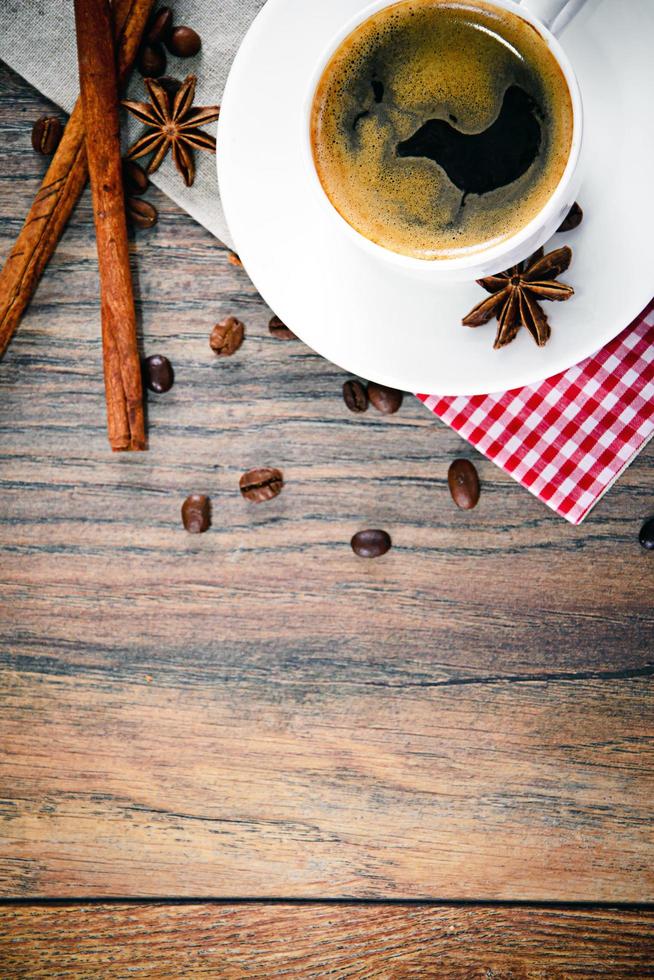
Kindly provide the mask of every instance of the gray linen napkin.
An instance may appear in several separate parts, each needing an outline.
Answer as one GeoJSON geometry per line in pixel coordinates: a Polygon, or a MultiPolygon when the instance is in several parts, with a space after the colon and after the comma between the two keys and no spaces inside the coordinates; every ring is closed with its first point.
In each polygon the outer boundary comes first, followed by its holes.
{"type": "MultiPolygon", "coordinates": [[[[1,0],[3,28],[0,32],[0,58],[53,101],[70,113],[79,92],[72,0],[1,0]]],[[[191,72],[198,76],[197,105],[219,104],[233,58],[251,22],[266,0],[165,0],[173,9],[176,24],[192,26],[202,36],[202,51],[195,58],[181,59],[168,55],[168,74],[182,79],[191,72]]],[[[194,218],[225,243],[232,245],[218,194],[214,156],[204,152],[196,152],[197,174],[192,188],[186,189],[169,156],[151,180],[194,218]]],[[[132,144],[144,127],[125,113],[124,127],[125,145],[132,144]]],[[[144,100],[146,95],[141,77],[136,69],[132,75],[128,94],[131,99],[144,100]]]]}

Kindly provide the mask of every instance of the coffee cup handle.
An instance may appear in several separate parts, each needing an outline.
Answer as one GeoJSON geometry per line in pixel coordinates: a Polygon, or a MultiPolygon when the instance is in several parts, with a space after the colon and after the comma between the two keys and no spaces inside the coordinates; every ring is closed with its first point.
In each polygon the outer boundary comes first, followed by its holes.
{"type": "Polygon", "coordinates": [[[522,4],[542,22],[553,34],[558,35],[583,6],[586,0],[522,0],[522,4]]]}

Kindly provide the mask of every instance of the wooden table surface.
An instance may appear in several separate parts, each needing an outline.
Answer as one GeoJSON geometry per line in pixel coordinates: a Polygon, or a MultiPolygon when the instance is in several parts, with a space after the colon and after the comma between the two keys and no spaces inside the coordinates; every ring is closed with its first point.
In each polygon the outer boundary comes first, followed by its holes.
{"type": "MultiPolygon", "coordinates": [[[[136,975],[216,975],[218,955],[224,975],[291,976],[426,976],[440,962],[440,976],[650,976],[654,945],[652,704],[654,560],[637,545],[640,523],[654,511],[651,447],[638,458],[579,529],[559,519],[407,396],[397,416],[351,415],[340,398],[346,374],[297,342],[275,340],[266,329],[271,312],[224,247],[153,188],[160,223],[133,239],[133,263],[144,352],[168,354],[177,372],[172,392],[148,399],[150,452],[111,455],[105,437],[96,258],[90,199],[86,192],[0,369],[0,669],[0,747],[2,947],[13,976],[132,975],[124,944],[133,942],[136,975]],[[479,506],[469,514],[455,510],[447,493],[447,465],[460,454],[476,462],[483,485],[479,506]],[[258,464],[280,466],[287,484],[278,499],[257,507],[240,498],[238,476],[258,464]],[[247,338],[235,357],[218,361],[207,346],[210,328],[227,313],[246,322],[247,338]],[[182,500],[194,490],[211,495],[214,526],[202,536],[186,535],[178,518],[182,500]],[[380,561],[357,560],[348,544],[354,530],[386,527],[395,547],[380,561]],[[319,904],[334,900],[393,900],[401,904],[319,904]],[[288,904],[237,904],[236,899],[285,899],[288,904]],[[302,939],[281,948],[280,935],[302,939]]],[[[0,259],[8,253],[47,163],[30,150],[31,124],[50,105],[15,74],[0,69],[0,259]]]]}

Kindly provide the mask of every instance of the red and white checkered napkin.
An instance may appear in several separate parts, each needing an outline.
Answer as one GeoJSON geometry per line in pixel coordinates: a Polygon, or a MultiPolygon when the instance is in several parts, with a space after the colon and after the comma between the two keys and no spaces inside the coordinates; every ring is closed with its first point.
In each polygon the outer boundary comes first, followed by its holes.
{"type": "Polygon", "coordinates": [[[631,325],[595,355],[564,372],[536,384],[503,393],[466,397],[417,396],[439,417],[547,505],[573,524],[579,524],[654,434],[654,300],[631,325]]]}

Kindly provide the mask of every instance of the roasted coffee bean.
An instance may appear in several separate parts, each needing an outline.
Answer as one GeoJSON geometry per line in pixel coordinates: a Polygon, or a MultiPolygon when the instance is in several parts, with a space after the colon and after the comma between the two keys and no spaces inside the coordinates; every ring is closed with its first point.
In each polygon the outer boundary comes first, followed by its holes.
{"type": "Polygon", "coordinates": [[[233,316],[227,316],[214,327],[211,333],[209,342],[212,350],[219,356],[231,356],[239,349],[243,341],[245,328],[243,322],[233,316]]]}
{"type": "Polygon", "coordinates": [[[173,21],[173,15],[172,10],[168,7],[162,7],[156,11],[151,19],[147,29],[145,39],[147,43],[153,45],[164,41],[167,37],[172,27],[173,21]]]}
{"type": "Polygon", "coordinates": [[[283,476],[279,469],[265,467],[248,471],[241,476],[239,483],[241,494],[250,501],[258,503],[272,499],[280,493],[284,485],[283,476]]]}
{"type": "Polygon", "coordinates": [[[163,87],[172,100],[182,85],[181,81],[171,76],[165,75],[158,79],[159,84],[163,87]]]}
{"type": "Polygon", "coordinates": [[[178,57],[185,58],[194,56],[201,50],[201,39],[198,33],[188,26],[180,26],[173,29],[170,33],[166,41],[167,46],[170,53],[178,57]]]}
{"type": "Polygon", "coordinates": [[[229,251],[227,257],[229,263],[236,267],[242,267],[242,263],[239,256],[234,252],[229,251]]]}
{"type": "Polygon", "coordinates": [[[383,414],[393,414],[397,412],[401,406],[403,398],[403,393],[397,389],[389,387],[369,381],[367,390],[370,403],[379,411],[383,414]]]}
{"type": "Polygon", "coordinates": [[[362,413],[366,411],[368,407],[368,394],[366,389],[360,381],[356,380],[349,380],[344,383],[342,388],[343,398],[347,407],[351,412],[358,413],[362,413]]]}
{"type": "Polygon", "coordinates": [[[207,531],[211,523],[211,508],[210,499],[205,495],[194,493],[187,497],[182,506],[182,519],[185,529],[190,533],[195,534],[207,531]]]}
{"type": "Polygon", "coordinates": [[[451,495],[458,508],[466,510],[474,508],[479,500],[480,492],[479,478],[475,467],[469,460],[461,458],[453,461],[448,470],[448,483],[451,495]]]}
{"type": "Polygon", "coordinates": [[[134,226],[145,229],[153,227],[156,223],[158,219],[158,213],[155,207],[148,201],[135,197],[128,197],[126,204],[128,218],[134,226]]]}
{"type": "Polygon", "coordinates": [[[286,326],[280,318],[275,315],[269,320],[269,331],[271,335],[280,340],[292,340],[297,339],[296,335],[286,326]]]}
{"type": "Polygon", "coordinates": [[[171,389],[174,382],[174,372],[171,362],[164,355],[153,355],[143,360],[143,374],[144,380],[148,389],[156,393],[164,393],[171,389]]]}
{"type": "Polygon", "coordinates": [[[167,61],[164,49],[160,43],[152,44],[145,43],[141,48],[138,55],[137,65],[140,73],[144,78],[157,78],[165,74],[167,61]]]}
{"type": "Polygon", "coordinates": [[[648,550],[654,550],[654,517],[647,520],[642,526],[639,533],[639,541],[642,547],[648,550]]]}
{"type": "Polygon", "coordinates": [[[388,533],[381,529],[367,529],[358,532],[351,538],[351,545],[352,549],[359,557],[366,558],[374,558],[382,556],[390,549],[392,544],[391,539],[388,533]]]}
{"type": "Polygon", "coordinates": [[[58,146],[63,133],[63,127],[61,121],[55,116],[43,116],[36,121],[33,126],[31,139],[34,150],[43,155],[50,155],[54,153],[58,146]]]}
{"type": "Polygon", "coordinates": [[[143,194],[147,189],[149,185],[149,179],[145,171],[136,161],[124,159],[122,164],[123,170],[123,179],[127,195],[132,196],[138,196],[143,194]]]}
{"type": "Polygon", "coordinates": [[[583,211],[577,202],[575,202],[557,230],[559,232],[567,232],[573,230],[579,226],[583,219],[583,211]]]}

